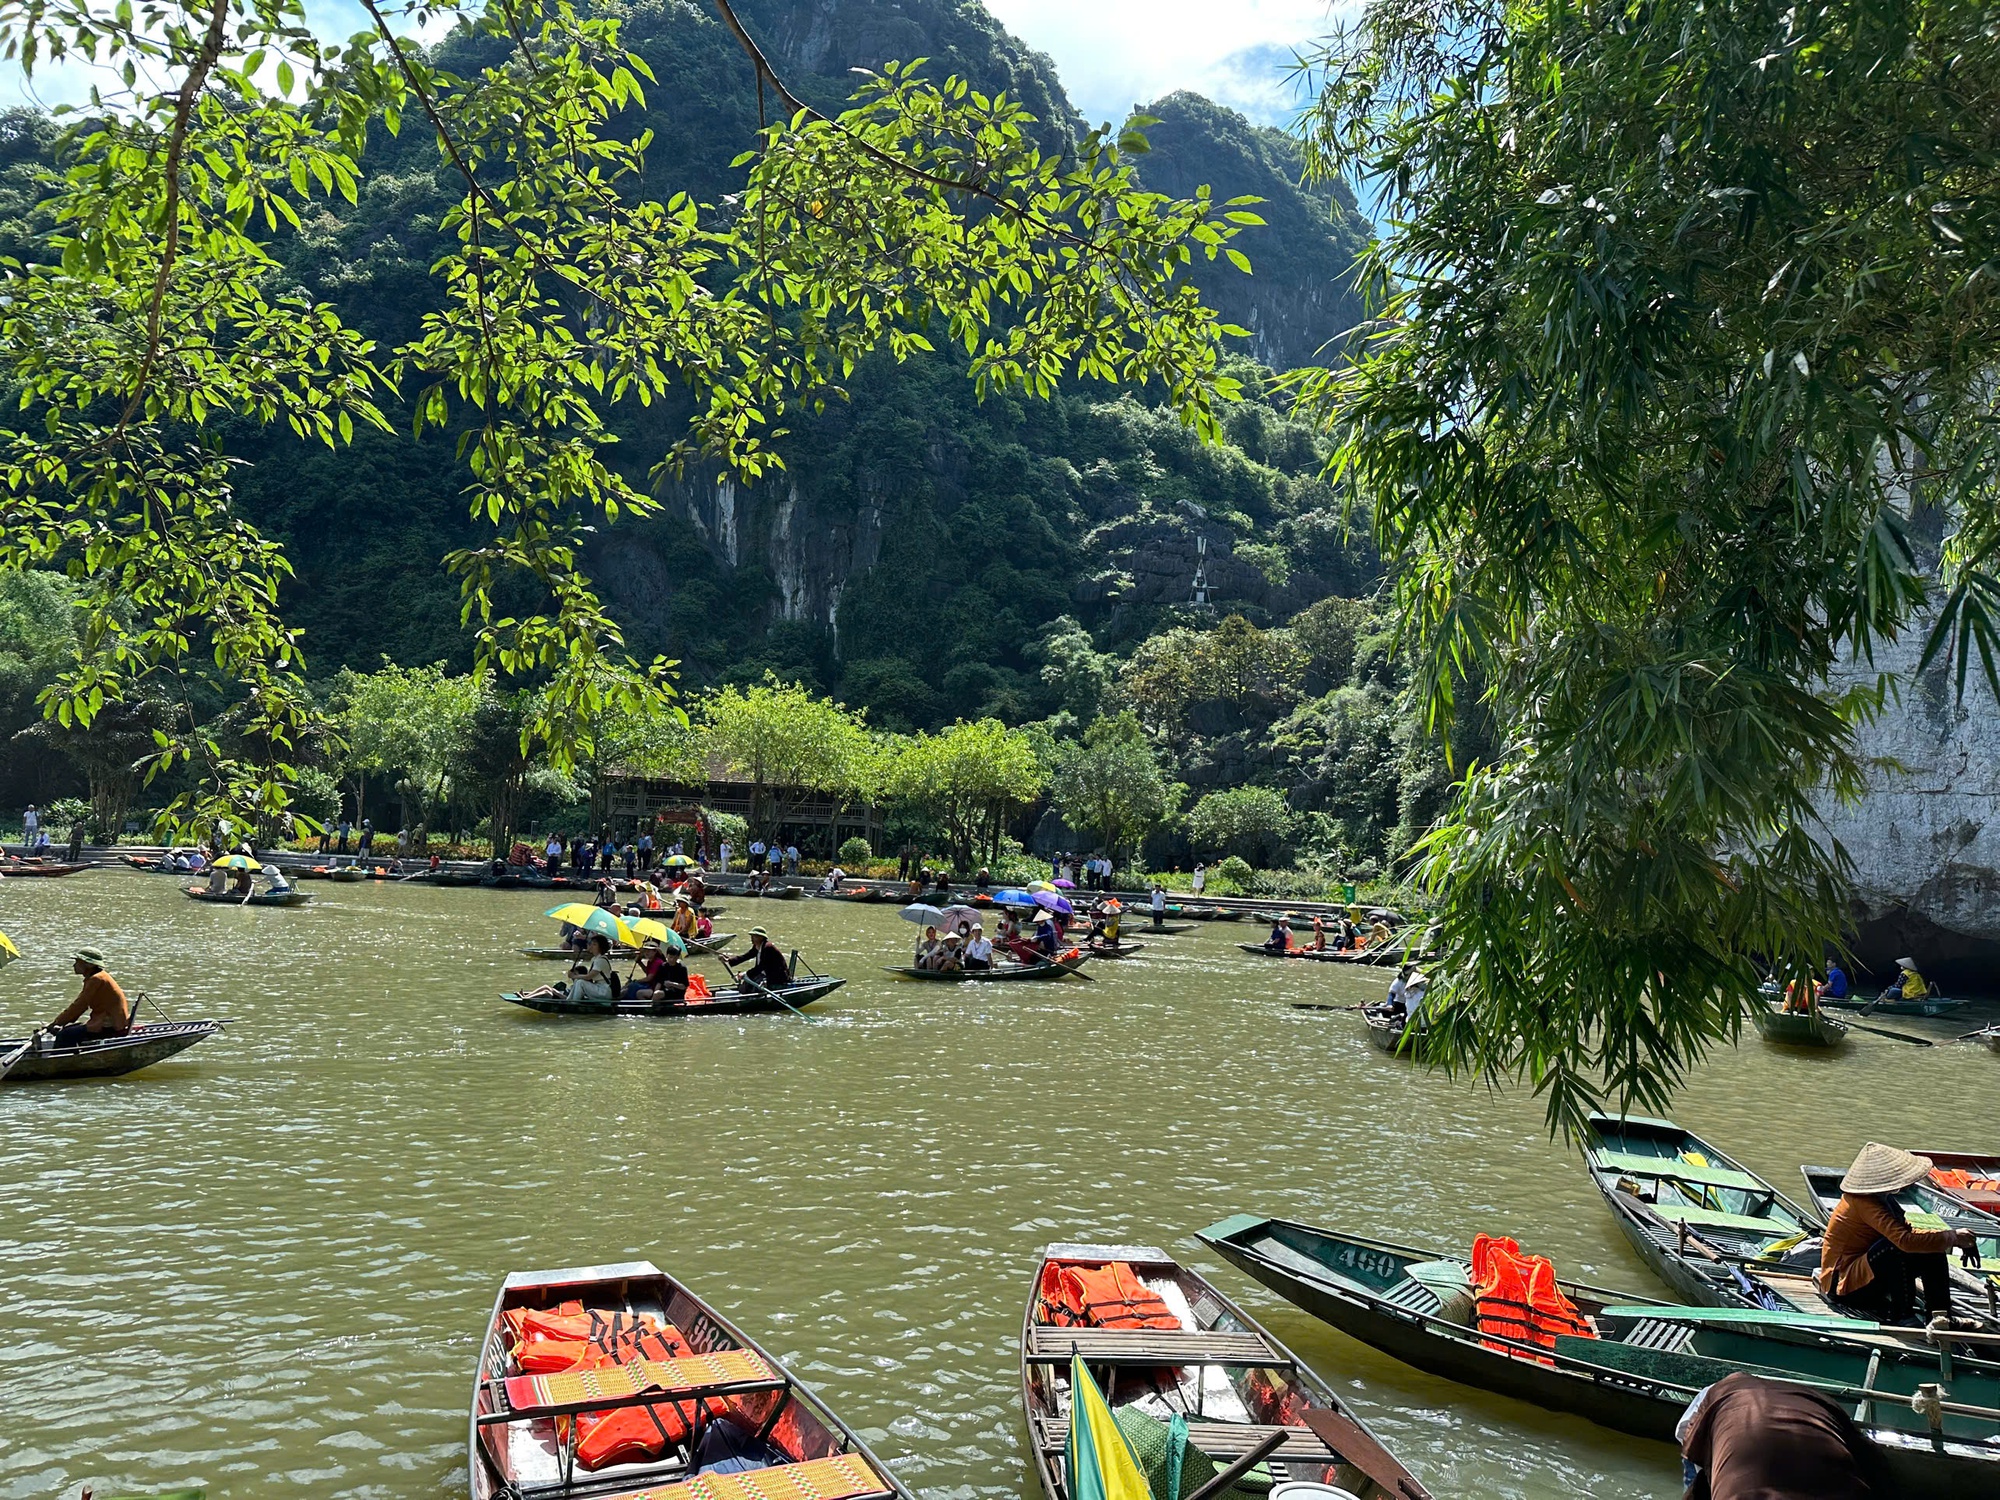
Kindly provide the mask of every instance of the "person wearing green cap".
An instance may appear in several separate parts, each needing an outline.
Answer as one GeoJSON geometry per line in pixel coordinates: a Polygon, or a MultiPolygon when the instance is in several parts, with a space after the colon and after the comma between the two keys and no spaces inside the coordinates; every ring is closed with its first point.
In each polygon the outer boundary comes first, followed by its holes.
{"type": "Polygon", "coordinates": [[[51,1022],[48,1029],[53,1033],[53,1045],[60,1047],[75,1046],[92,1039],[125,1033],[131,1027],[131,1007],[122,989],[106,970],[103,956],[97,949],[83,948],[73,952],[73,972],[84,979],[79,996],[51,1022]]]}
{"type": "Polygon", "coordinates": [[[769,940],[766,930],[760,926],[752,928],[749,935],[751,946],[746,953],[725,961],[733,969],[746,964],[750,966],[738,979],[739,988],[748,989],[755,987],[778,989],[790,985],[791,975],[785,958],[769,940]]]}

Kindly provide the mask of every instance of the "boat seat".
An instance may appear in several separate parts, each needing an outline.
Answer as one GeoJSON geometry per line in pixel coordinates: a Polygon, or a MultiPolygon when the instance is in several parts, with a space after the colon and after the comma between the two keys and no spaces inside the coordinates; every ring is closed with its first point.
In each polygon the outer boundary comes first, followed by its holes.
{"type": "Polygon", "coordinates": [[[1391,1307],[1428,1316],[1436,1316],[1441,1312],[1443,1303],[1434,1290],[1413,1278],[1406,1277],[1388,1291],[1381,1294],[1381,1301],[1391,1307]]]}
{"type": "Polygon", "coordinates": [[[665,1360],[634,1359],[618,1366],[601,1369],[506,1377],[486,1384],[494,1396],[494,1410],[479,1414],[480,1426],[584,1412],[598,1412],[668,1400],[677,1402],[784,1389],[787,1383],[761,1356],[751,1350],[728,1349],[665,1360]]]}
{"type": "Polygon", "coordinates": [[[860,1454],[842,1453],[822,1458],[743,1472],[703,1474],[686,1480],[615,1494],[606,1500],[855,1500],[893,1495],[893,1489],[860,1454]]]}
{"type": "Polygon", "coordinates": [[[1260,1333],[1241,1331],[1201,1331],[1141,1329],[1071,1328],[1036,1324],[1029,1328],[1025,1360],[1032,1364],[1066,1364],[1074,1352],[1090,1364],[1141,1366],[1172,1365],[1288,1366],[1292,1362],[1260,1333]]]}
{"type": "Polygon", "coordinates": [[[1689,1325],[1656,1319],[1642,1319],[1633,1328],[1628,1336],[1618,1341],[1630,1347],[1674,1352],[1690,1346],[1693,1341],[1693,1330],[1689,1325]]]}
{"type": "MultiPolygon", "coordinates": [[[[1188,1441],[1205,1455],[1225,1462],[1248,1454],[1274,1433],[1284,1433],[1287,1440],[1268,1457],[1273,1462],[1330,1464],[1342,1459],[1326,1442],[1304,1426],[1283,1426],[1189,1421],[1188,1441]]],[[[1039,1423],[1042,1451],[1057,1454],[1065,1449],[1070,1424],[1067,1416],[1045,1418],[1039,1423]]]]}
{"type": "Polygon", "coordinates": [[[1770,1192],[1769,1186],[1747,1172],[1713,1165],[1696,1165],[1674,1158],[1605,1150],[1594,1153],[1600,1169],[1642,1176],[1673,1179],[1709,1186],[1757,1192],[1770,1192]]]}
{"type": "Polygon", "coordinates": [[[1801,1228],[1780,1210],[1777,1217],[1770,1218],[1739,1214],[1692,1205],[1667,1204],[1663,1205],[1649,1205],[1671,1229],[1683,1220],[1692,1228],[1708,1228],[1738,1230],[1749,1234],[1775,1238],[1801,1228]]]}

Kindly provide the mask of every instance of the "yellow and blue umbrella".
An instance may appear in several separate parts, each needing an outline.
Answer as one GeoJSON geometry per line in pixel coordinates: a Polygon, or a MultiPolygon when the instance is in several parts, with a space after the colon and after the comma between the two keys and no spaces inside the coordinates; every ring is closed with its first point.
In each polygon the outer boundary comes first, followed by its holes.
{"type": "Polygon", "coordinates": [[[259,863],[250,857],[239,854],[231,854],[218,859],[214,863],[214,867],[233,870],[240,869],[259,870],[259,863]]]}
{"type": "Polygon", "coordinates": [[[639,941],[632,929],[614,911],[581,903],[571,902],[551,909],[545,913],[547,917],[591,933],[602,935],[614,942],[628,946],[637,946],[639,941]]]}
{"type": "Polygon", "coordinates": [[[1071,1367],[1071,1421],[1066,1446],[1066,1465],[1070,1500],[1152,1500],[1150,1487],[1122,1432],[1118,1429],[1107,1404],[1080,1356],[1073,1355],[1071,1367]]]}
{"type": "Polygon", "coordinates": [[[630,921],[629,926],[635,937],[641,940],[656,940],[673,952],[684,954],[686,949],[682,936],[657,919],[648,917],[630,921]]]}

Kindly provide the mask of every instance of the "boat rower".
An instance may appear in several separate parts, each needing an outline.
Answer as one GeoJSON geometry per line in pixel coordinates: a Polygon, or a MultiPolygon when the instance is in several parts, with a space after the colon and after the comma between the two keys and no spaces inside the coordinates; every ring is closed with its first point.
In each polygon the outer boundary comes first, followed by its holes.
{"type": "Polygon", "coordinates": [[[265,864],[260,872],[269,882],[268,889],[270,894],[285,894],[290,892],[292,888],[281,868],[273,864],[265,864]]]}
{"type": "Polygon", "coordinates": [[[1896,1195],[1927,1178],[1934,1165],[1930,1158],[1873,1142],[1864,1145],[1840,1183],[1842,1196],[1829,1218],[1822,1238],[1821,1267],[1814,1277],[1821,1293],[1846,1314],[1897,1324],[1909,1321],[1916,1289],[1920,1284],[1929,1316],[1951,1316],[1950,1250],[1977,1253],[1977,1237],[1971,1229],[1920,1230],[1910,1226],[1896,1195]]]}
{"type": "Polygon", "coordinates": [[[750,965],[738,978],[738,988],[747,990],[752,988],[781,989],[791,984],[791,973],[784,957],[769,939],[765,929],[759,926],[752,928],[749,935],[751,946],[747,952],[731,960],[725,960],[733,970],[746,964],[750,965]]]}
{"type": "Polygon", "coordinates": [[[72,954],[73,972],[83,979],[80,995],[49,1024],[53,1046],[73,1047],[90,1040],[123,1034],[131,1029],[132,1008],[122,989],[105,968],[103,954],[94,948],[80,948],[72,954]]]}
{"type": "Polygon", "coordinates": [[[1926,999],[1929,993],[1928,983],[1918,971],[1913,958],[1904,957],[1896,960],[1900,972],[1897,980],[1892,982],[1881,998],[1886,1001],[1899,999],[1912,1001],[1926,999]]]}

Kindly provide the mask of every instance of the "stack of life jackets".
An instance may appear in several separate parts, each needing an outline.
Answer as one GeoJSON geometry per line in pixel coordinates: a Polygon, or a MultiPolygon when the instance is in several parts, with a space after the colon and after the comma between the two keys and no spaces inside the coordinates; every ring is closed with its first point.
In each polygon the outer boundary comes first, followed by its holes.
{"type": "MultiPolygon", "coordinates": [[[[614,1368],[634,1359],[663,1360],[687,1356],[696,1352],[678,1329],[648,1314],[604,1313],[571,1301],[552,1310],[508,1308],[501,1317],[514,1341],[511,1352],[522,1374],[539,1375],[614,1368]]],[[[615,1464],[658,1460],[690,1438],[690,1425],[682,1407],[670,1402],[577,1415],[576,1463],[587,1472],[615,1464]]],[[[712,1397],[708,1403],[710,1416],[725,1416],[728,1407],[712,1397]]]]}
{"type": "Polygon", "coordinates": [[[1558,1287],[1553,1266],[1546,1257],[1524,1255],[1515,1239],[1479,1235],[1474,1240],[1471,1257],[1477,1329],[1489,1337],[1481,1341],[1495,1351],[1553,1364],[1547,1357],[1524,1355],[1519,1348],[1496,1342],[1499,1338],[1552,1350],[1559,1334],[1596,1338],[1596,1331],[1558,1287]]]}
{"type": "Polygon", "coordinates": [[[2000,1194],[2000,1180],[1976,1177],[1962,1169],[1950,1168],[1933,1168],[1929,1174],[1930,1180],[1943,1189],[1958,1194],[1976,1194],[1989,1195],[2000,1194]]]}
{"type": "Polygon", "coordinates": [[[1100,1267],[1050,1263],[1043,1268],[1039,1294],[1047,1323],[1060,1327],[1140,1328],[1179,1330],[1183,1324],[1159,1295],[1144,1285],[1127,1262],[1112,1262],[1100,1267]]]}

